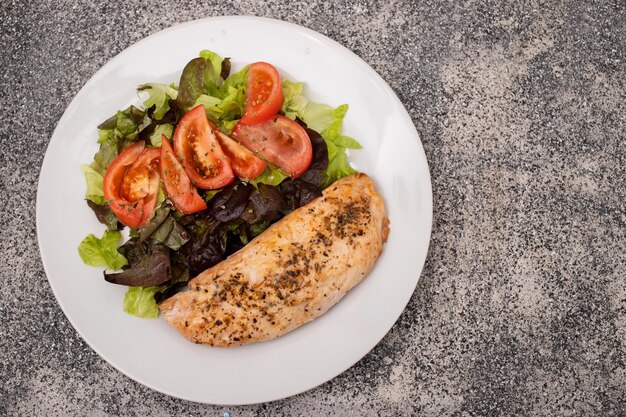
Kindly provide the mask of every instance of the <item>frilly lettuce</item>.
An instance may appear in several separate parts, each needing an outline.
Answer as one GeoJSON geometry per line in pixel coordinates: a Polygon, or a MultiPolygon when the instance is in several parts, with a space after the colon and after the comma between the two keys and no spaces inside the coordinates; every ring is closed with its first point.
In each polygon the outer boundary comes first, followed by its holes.
{"type": "Polygon", "coordinates": [[[127,313],[142,318],[158,318],[159,314],[159,309],[154,297],[154,295],[162,289],[162,287],[156,286],[150,287],[129,287],[124,297],[123,310],[127,313]]]}
{"type": "Polygon", "coordinates": [[[224,60],[217,54],[208,50],[202,50],[198,58],[192,59],[184,68],[180,79],[177,100],[180,106],[187,109],[191,108],[198,98],[203,94],[211,96],[218,96],[218,90],[222,82],[222,64],[224,60]]]}
{"type": "Polygon", "coordinates": [[[99,205],[102,205],[106,203],[104,198],[103,187],[103,175],[88,165],[84,164],[81,164],[81,170],[84,175],[87,187],[85,198],[99,205]]]}
{"type": "Polygon", "coordinates": [[[166,123],[162,124],[156,126],[149,138],[150,142],[153,147],[160,147],[162,140],[163,133],[166,137],[171,138],[173,134],[174,128],[172,124],[166,123]]]}
{"type": "Polygon", "coordinates": [[[222,116],[223,112],[221,106],[222,100],[216,97],[205,94],[201,94],[194,103],[191,107],[195,107],[201,104],[204,105],[207,116],[210,120],[217,121],[222,116]]]}
{"type": "Polygon", "coordinates": [[[222,67],[224,60],[221,56],[214,52],[209,50],[202,50],[199,54],[200,58],[202,58],[211,65],[209,64],[204,72],[205,85],[208,85],[208,90],[210,93],[212,89],[219,86],[221,78],[222,72],[222,67]]]}
{"type": "Polygon", "coordinates": [[[137,89],[138,92],[144,92],[148,94],[148,98],[142,103],[146,109],[155,106],[153,117],[160,121],[170,108],[169,101],[171,99],[176,99],[178,95],[178,91],[172,87],[164,84],[154,83],[140,85],[137,89]]]}
{"type": "Polygon", "coordinates": [[[121,236],[120,232],[106,230],[100,240],[91,233],[79,243],[78,251],[81,258],[85,264],[96,266],[103,266],[110,270],[117,270],[128,263],[123,255],[119,253],[117,249],[121,236]]]}
{"type": "Polygon", "coordinates": [[[140,130],[150,123],[150,119],[145,111],[131,105],[127,110],[119,111],[113,116],[98,126],[99,143],[100,147],[99,151],[95,155],[91,167],[103,175],[110,164],[120,151],[137,139],[140,130]]]}
{"type": "Polygon", "coordinates": [[[272,166],[268,165],[258,178],[248,181],[257,187],[259,183],[275,186],[279,185],[284,180],[290,176],[281,170],[272,166]]]}
{"type": "Polygon", "coordinates": [[[230,61],[211,51],[205,50],[200,52],[200,57],[191,60],[185,67],[181,76],[178,91],[177,102],[180,107],[187,110],[201,104],[205,106],[207,117],[218,125],[224,132],[230,133],[236,120],[240,118],[243,112],[245,99],[247,67],[229,76],[230,70],[230,61]]]}

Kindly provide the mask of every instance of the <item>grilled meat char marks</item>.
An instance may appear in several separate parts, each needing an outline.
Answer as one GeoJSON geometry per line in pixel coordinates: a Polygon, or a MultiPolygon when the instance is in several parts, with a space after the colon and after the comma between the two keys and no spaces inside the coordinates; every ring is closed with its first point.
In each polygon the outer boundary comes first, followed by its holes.
{"type": "Polygon", "coordinates": [[[193,342],[221,346],[239,345],[278,337],[323,314],[369,273],[380,253],[388,231],[388,223],[382,199],[376,192],[370,179],[364,174],[356,174],[340,180],[325,190],[322,196],[290,214],[267,230],[242,249],[221,263],[203,272],[189,283],[190,291],[179,293],[161,304],[161,310],[165,319],[193,342]]]}

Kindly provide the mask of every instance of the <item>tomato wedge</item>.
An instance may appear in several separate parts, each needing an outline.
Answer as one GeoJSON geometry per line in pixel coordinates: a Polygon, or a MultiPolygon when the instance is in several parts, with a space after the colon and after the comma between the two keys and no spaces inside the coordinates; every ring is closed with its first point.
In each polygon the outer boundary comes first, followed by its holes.
{"type": "Polygon", "coordinates": [[[187,175],[193,184],[200,188],[207,189],[217,189],[229,184],[234,180],[234,175],[228,159],[224,154],[212,130],[209,126],[205,112],[204,105],[198,105],[183,116],[175,130],[173,142],[175,152],[181,162],[187,175]]]}
{"type": "Polygon", "coordinates": [[[224,152],[229,159],[233,170],[236,176],[242,179],[252,180],[258,177],[265,169],[267,165],[265,162],[256,156],[249,150],[235,141],[219,130],[215,130],[215,134],[224,152]]]}
{"type": "Polygon", "coordinates": [[[281,107],[283,102],[282,82],[276,69],[271,64],[263,62],[258,62],[250,65],[247,74],[247,87],[244,113],[241,122],[248,124],[257,124],[268,120],[277,114],[281,107]]]}
{"type": "Polygon", "coordinates": [[[133,182],[133,186],[127,186],[123,182],[123,194],[133,197],[143,197],[143,202],[142,215],[140,223],[137,227],[140,228],[146,225],[153,217],[159,190],[160,174],[160,170],[159,166],[161,151],[159,148],[145,148],[138,158],[128,169],[125,177],[138,178],[142,180],[133,182]],[[125,188],[132,190],[130,194],[126,194],[125,188]]]}
{"type": "Polygon", "coordinates": [[[170,200],[176,209],[184,214],[191,214],[205,209],[206,205],[187,175],[182,165],[176,157],[169,141],[164,134],[162,137],[160,171],[165,190],[170,200]]]}
{"type": "Polygon", "coordinates": [[[286,172],[293,178],[297,178],[307,170],[312,161],[312,147],[311,142],[304,128],[294,121],[282,115],[277,116],[261,124],[251,125],[240,122],[236,124],[231,136],[241,144],[271,164],[280,168],[286,172]]]}
{"type": "Polygon", "coordinates": [[[149,222],[153,215],[158,192],[159,180],[159,168],[160,150],[153,148],[144,148],[145,144],[142,140],[124,149],[112,162],[104,175],[103,188],[105,199],[113,212],[124,225],[134,228],[141,228],[149,222]]]}

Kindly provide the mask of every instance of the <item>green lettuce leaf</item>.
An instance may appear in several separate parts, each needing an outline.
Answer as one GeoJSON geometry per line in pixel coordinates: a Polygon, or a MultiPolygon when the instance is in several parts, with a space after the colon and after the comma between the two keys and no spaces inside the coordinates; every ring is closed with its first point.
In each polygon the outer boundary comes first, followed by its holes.
{"type": "Polygon", "coordinates": [[[221,84],[221,75],[223,59],[217,54],[211,51],[204,50],[200,52],[200,57],[192,59],[184,68],[180,79],[178,91],[177,102],[184,108],[188,109],[192,107],[196,101],[202,94],[219,97],[218,90],[221,84]]]}
{"type": "Polygon", "coordinates": [[[222,103],[222,100],[216,97],[210,96],[205,94],[201,94],[196,100],[192,107],[195,107],[201,104],[203,104],[205,108],[205,112],[208,118],[214,122],[218,120],[222,116],[223,112],[219,105],[222,103]]]}
{"type": "Polygon", "coordinates": [[[216,95],[222,101],[216,106],[221,112],[217,121],[219,127],[227,133],[231,132],[237,119],[240,119],[243,114],[245,103],[247,84],[247,79],[248,67],[246,66],[241,70],[229,76],[224,82],[221,87],[217,90],[216,95]]]}
{"type": "Polygon", "coordinates": [[[338,135],[333,141],[337,146],[342,147],[348,149],[360,149],[363,147],[362,146],[359,142],[352,138],[348,136],[342,135],[338,135]]]}
{"type": "Polygon", "coordinates": [[[196,97],[194,102],[189,108],[202,104],[205,106],[205,111],[208,118],[217,124],[219,128],[229,134],[232,130],[237,120],[240,119],[244,111],[246,86],[247,67],[227,78],[220,87],[210,89],[211,93],[207,92],[203,92],[196,97]]]}
{"type": "Polygon", "coordinates": [[[120,232],[106,230],[100,240],[91,233],[79,244],[78,251],[81,258],[85,264],[93,266],[103,266],[111,270],[117,270],[128,263],[123,255],[119,253],[117,249],[121,236],[120,232]]]}
{"type": "MultiPolygon", "coordinates": [[[[323,182],[322,186],[326,187],[338,179],[357,172],[349,163],[347,157],[347,149],[358,149],[362,147],[357,141],[347,136],[342,136],[341,131],[344,117],[349,107],[345,104],[329,111],[323,111],[319,108],[314,110],[315,122],[327,125],[319,132],[327,144],[329,156],[329,164],[323,175],[323,182]]],[[[306,115],[305,118],[310,118],[310,115],[306,115]]]]}
{"type": "Polygon", "coordinates": [[[92,168],[103,175],[110,164],[120,151],[137,139],[139,131],[151,123],[150,118],[147,116],[146,111],[131,106],[125,110],[119,111],[113,116],[98,126],[99,143],[100,147],[99,151],[94,155],[94,161],[91,165],[92,168]]]}
{"type": "Polygon", "coordinates": [[[220,192],[223,190],[221,189],[215,189],[211,190],[206,190],[205,193],[204,198],[205,202],[209,202],[212,198],[220,192]]]}
{"type": "Polygon", "coordinates": [[[160,286],[154,286],[150,287],[129,287],[124,297],[123,310],[127,313],[142,318],[158,318],[159,313],[159,309],[154,297],[154,295],[165,287],[160,286]]]}
{"type": "Polygon", "coordinates": [[[229,92],[231,88],[242,91],[245,98],[245,93],[247,86],[247,76],[249,67],[247,66],[235,73],[230,75],[224,82],[221,87],[217,95],[218,97],[223,99],[229,92]]]}
{"type": "Polygon", "coordinates": [[[306,123],[308,127],[323,135],[322,133],[332,125],[335,120],[335,109],[332,107],[325,104],[321,104],[309,101],[299,114],[299,117],[306,123]]]}
{"type": "Polygon", "coordinates": [[[221,113],[218,118],[221,120],[232,120],[241,118],[244,109],[245,101],[245,89],[243,88],[227,87],[226,94],[217,106],[221,113]]]}
{"type": "Polygon", "coordinates": [[[322,187],[324,188],[328,186],[338,179],[353,174],[357,172],[349,163],[347,159],[346,149],[336,145],[331,141],[327,141],[329,162],[328,166],[324,172],[323,175],[322,187]]]}
{"type": "Polygon", "coordinates": [[[199,54],[200,57],[206,60],[210,64],[204,74],[205,76],[205,84],[218,87],[220,83],[221,78],[223,58],[215,52],[208,50],[202,50],[199,54]]]}
{"type": "Polygon", "coordinates": [[[161,124],[156,126],[153,132],[149,137],[151,145],[155,147],[161,147],[162,135],[165,134],[167,138],[172,138],[173,133],[174,129],[172,124],[167,123],[161,124]]]}
{"type": "Polygon", "coordinates": [[[285,116],[293,120],[303,113],[304,109],[308,102],[308,100],[303,97],[302,93],[304,85],[302,82],[292,82],[288,80],[282,80],[283,98],[283,103],[281,110],[285,116]]]}
{"type": "Polygon", "coordinates": [[[344,117],[347,112],[348,108],[347,104],[343,104],[332,110],[329,117],[330,123],[324,128],[319,131],[322,136],[331,139],[335,142],[335,139],[339,137],[340,135],[344,117]]]}
{"type": "Polygon", "coordinates": [[[105,204],[103,189],[103,175],[91,167],[85,164],[81,164],[81,170],[84,175],[87,187],[87,189],[85,197],[89,200],[99,205],[105,204]]]}
{"type": "Polygon", "coordinates": [[[119,142],[124,139],[124,135],[118,134],[113,129],[109,130],[98,130],[99,139],[97,143],[101,146],[94,156],[94,160],[91,166],[98,172],[103,175],[110,164],[118,154],[119,142]]]}
{"type": "Polygon", "coordinates": [[[230,135],[235,126],[240,119],[235,119],[231,121],[220,121],[219,124],[220,130],[221,130],[228,135],[230,135]]]}
{"type": "Polygon", "coordinates": [[[180,80],[177,101],[182,108],[190,108],[198,97],[205,92],[204,77],[204,72],[207,65],[206,60],[202,58],[195,58],[188,63],[183,70],[180,80]]]}
{"type": "Polygon", "coordinates": [[[268,165],[261,175],[255,179],[248,181],[252,184],[256,186],[260,183],[275,186],[279,185],[283,181],[290,176],[281,170],[268,165]]]}
{"type": "MultiPolygon", "coordinates": [[[[211,51],[205,50],[200,52],[200,57],[194,59],[187,64],[181,76],[177,101],[183,108],[189,109],[203,103],[208,118],[213,121],[225,132],[230,133],[234,125],[233,119],[239,119],[243,113],[244,107],[248,68],[246,67],[222,81],[221,76],[225,62],[229,68],[229,62],[224,60],[217,54],[211,51]]],[[[228,67],[224,74],[230,71],[228,67]]]]}
{"type": "Polygon", "coordinates": [[[165,114],[170,109],[169,102],[170,99],[176,99],[178,94],[177,90],[165,84],[152,83],[140,85],[137,89],[138,92],[144,92],[148,93],[148,98],[143,103],[146,109],[155,106],[155,109],[153,115],[156,120],[161,120],[165,114]]]}

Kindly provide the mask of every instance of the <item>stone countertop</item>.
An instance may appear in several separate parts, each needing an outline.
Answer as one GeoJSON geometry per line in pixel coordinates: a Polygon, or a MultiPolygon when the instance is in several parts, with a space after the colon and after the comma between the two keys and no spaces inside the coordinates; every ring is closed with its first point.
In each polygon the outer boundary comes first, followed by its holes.
{"type": "Polygon", "coordinates": [[[564,2],[472,1],[375,2],[365,1],[225,1],[212,4],[126,1],[113,6],[107,2],[6,1],[0,6],[1,96],[0,153],[1,254],[0,415],[40,415],[221,416],[226,409],[234,416],[546,415],[626,415],[626,9],[623,1],[564,2]],[[63,111],[85,82],[105,63],[129,45],[170,25],[203,17],[238,14],[262,15],[297,23],[329,36],[361,56],[390,84],[408,110],[422,138],[431,170],[434,202],[434,223],[429,255],[417,289],[404,313],[383,341],[348,372],[307,393],[269,404],[228,408],[190,403],[154,392],[114,370],[83,342],[60,310],[46,280],[36,243],[35,206],[36,183],[46,146],[63,111]]]}

